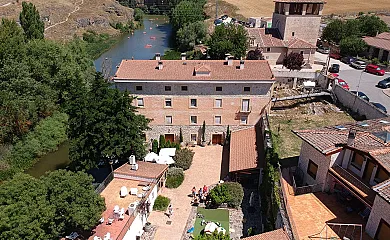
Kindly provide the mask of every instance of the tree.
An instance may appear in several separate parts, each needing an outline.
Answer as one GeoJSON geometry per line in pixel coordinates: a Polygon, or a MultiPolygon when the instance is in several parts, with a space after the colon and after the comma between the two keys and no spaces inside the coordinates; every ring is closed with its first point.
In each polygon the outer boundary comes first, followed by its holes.
{"type": "Polygon", "coordinates": [[[181,28],[187,24],[192,23],[199,21],[203,21],[204,19],[203,8],[198,3],[189,1],[182,1],[173,9],[172,14],[170,20],[174,30],[176,31],[181,28]]]}
{"type": "Polygon", "coordinates": [[[323,30],[322,35],[322,39],[328,41],[328,42],[332,42],[338,44],[341,40],[343,36],[344,28],[344,24],[342,20],[338,19],[331,21],[323,30]]]}
{"type": "Polygon", "coordinates": [[[304,59],[302,54],[294,52],[291,52],[283,61],[283,66],[291,70],[301,70],[302,68],[303,62],[304,64],[304,59]]]}
{"type": "Polygon", "coordinates": [[[180,128],[179,138],[179,142],[182,143],[183,141],[183,139],[182,128],[180,128]]]}
{"type": "Polygon", "coordinates": [[[176,43],[178,47],[178,48],[181,52],[193,50],[195,45],[200,43],[203,42],[207,34],[207,31],[206,26],[203,21],[196,21],[198,22],[190,23],[185,25],[177,31],[176,36],[176,43]]]}
{"type": "Polygon", "coordinates": [[[214,32],[211,35],[210,39],[208,43],[209,47],[209,54],[212,59],[225,59],[225,54],[229,53],[235,57],[235,58],[239,58],[244,57],[247,49],[248,44],[247,37],[247,31],[240,25],[228,24],[230,25],[220,25],[216,27],[214,32]]]}
{"type": "Polygon", "coordinates": [[[166,141],[164,135],[160,135],[159,140],[159,147],[160,151],[161,149],[166,147],[166,141]]]}
{"type": "Polygon", "coordinates": [[[152,143],[152,152],[156,153],[157,155],[159,151],[158,150],[158,142],[155,138],[152,143]]]}
{"type": "Polygon", "coordinates": [[[195,236],[195,240],[229,240],[231,239],[229,235],[229,234],[218,233],[215,231],[214,233],[210,235],[206,234],[198,235],[196,238],[195,236]]]}
{"type": "Polygon", "coordinates": [[[182,149],[177,150],[175,156],[174,155],[175,165],[176,167],[181,168],[184,170],[188,170],[192,164],[194,154],[196,154],[190,149],[186,148],[182,148],[182,149]]]}
{"type": "Polygon", "coordinates": [[[143,13],[142,9],[138,8],[135,8],[134,11],[134,20],[137,21],[142,21],[144,16],[144,11],[143,13]]]}
{"type": "Polygon", "coordinates": [[[388,31],[389,29],[386,23],[377,16],[375,15],[364,15],[358,17],[361,27],[361,32],[363,36],[375,36],[380,33],[388,31]]]}
{"type": "Polygon", "coordinates": [[[356,56],[360,53],[364,52],[367,48],[367,46],[366,42],[359,37],[353,36],[349,37],[347,37],[341,40],[340,45],[340,50],[341,54],[345,55],[356,56]]]}
{"type": "Polygon", "coordinates": [[[206,125],[205,121],[203,121],[202,130],[201,128],[202,134],[202,142],[205,142],[206,141],[205,138],[206,125]]]}
{"type": "Polygon", "coordinates": [[[40,20],[40,16],[38,11],[34,5],[32,3],[22,2],[22,10],[20,14],[20,23],[25,33],[26,38],[30,40],[33,39],[43,39],[44,37],[44,24],[42,20],[40,20]]]}
{"type": "Polygon", "coordinates": [[[264,58],[261,50],[258,47],[254,50],[250,50],[247,54],[246,59],[249,60],[264,60],[264,58]]]}
{"type": "Polygon", "coordinates": [[[64,170],[58,170],[50,173],[46,176],[39,179],[34,178],[26,174],[18,174],[11,180],[4,182],[0,185],[0,217],[2,220],[0,223],[0,239],[40,239],[44,240],[55,239],[60,236],[75,230],[89,230],[97,224],[102,212],[105,210],[104,199],[94,191],[92,184],[93,177],[81,172],[75,173],[64,170]]]}
{"type": "Polygon", "coordinates": [[[112,158],[122,160],[126,160],[130,155],[134,155],[139,159],[143,157],[145,153],[144,141],[142,138],[143,132],[148,129],[149,120],[142,115],[136,114],[136,107],[132,106],[133,97],[129,96],[129,92],[122,92],[117,89],[111,88],[109,83],[104,80],[100,73],[97,73],[94,82],[92,83],[91,90],[86,93],[81,91],[73,100],[68,109],[69,119],[69,127],[68,136],[70,140],[70,158],[72,167],[76,169],[90,169],[96,167],[100,160],[112,158]]]}

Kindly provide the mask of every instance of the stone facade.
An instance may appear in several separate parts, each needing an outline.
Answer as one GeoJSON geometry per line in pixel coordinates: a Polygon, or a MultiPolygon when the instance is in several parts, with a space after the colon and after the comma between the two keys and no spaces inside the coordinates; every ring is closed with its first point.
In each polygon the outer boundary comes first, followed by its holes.
{"type": "Polygon", "coordinates": [[[382,219],[388,223],[390,223],[390,205],[388,202],[378,195],[375,198],[374,204],[371,211],[366,227],[366,231],[369,236],[373,238],[374,238],[381,220],[382,219]]]}
{"type": "Polygon", "coordinates": [[[298,166],[303,172],[304,174],[304,184],[312,185],[317,184],[324,184],[325,186],[326,180],[326,179],[331,160],[331,156],[326,156],[321,153],[313,147],[308,143],[304,141],[303,141],[300,154],[298,166]],[[318,167],[316,177],[315,179],[307,173],[308,163],[309,165],[309,160],[310,160],[315,163],[318,167]]]}

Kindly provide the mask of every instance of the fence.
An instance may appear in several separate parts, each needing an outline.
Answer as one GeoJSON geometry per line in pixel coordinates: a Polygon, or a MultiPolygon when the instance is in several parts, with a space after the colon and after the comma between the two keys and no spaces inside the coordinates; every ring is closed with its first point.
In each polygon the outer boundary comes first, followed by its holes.
{"type": "Polygon", "coordinates": [[[294,240],[295,239],[294,236],[297,236],[292,227],[291,222],[289,216],[291,214],[288,208],[287,207],[287,201],[286,194],[285,192],[282,177],[283,179],[282,172],[280,166],[278,167],[279,175],[279,188],[280,208],[280,212],[285,229],[286,233],[288,236],[290,240],[294,240]]]}
{"type": "Polygon", "coordinates": [[[99,185],[95,190],[96,193],[100,194],[108,185],[113,179],[114,177],[113,173],[111,172],[101,184],[99,184],[99,185]]]}
{"type": "Polygon", "coordinates": [[[322,190],[323,183],[315,184],[312,185],[298,186],[301,185],[296,183],[298,182],[300,183],[304,181],[299,181],[296,180],[296,176],[300,177],[299,176],[299,174],[301,170],[298,166],[293,172],[292,168],[289,168],[289,174],[292,181],[294,196],[310,193],[320,191],[322,190]]]}

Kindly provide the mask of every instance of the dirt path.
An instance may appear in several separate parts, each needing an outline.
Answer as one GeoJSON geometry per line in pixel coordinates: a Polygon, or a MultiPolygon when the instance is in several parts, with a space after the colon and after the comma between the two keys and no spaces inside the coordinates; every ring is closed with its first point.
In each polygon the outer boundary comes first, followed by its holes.
{"type": "Polygon", "coordinates": [[[84,4],[84,0],[80,0],[82,1],[77,5],[75,6],[74,10],[68,13],[68,15],[64,21],[59,22],[55,24],[45,28],[45,32],[46,31],[56,26],[64,23],[68,21],[70,16],[72,16],[70,15],[80,10],[80,6],[84,4]]]}
{"type": "Polygon", "coordinates": [[[164,213],[152,211],[148,220],[154,225],[157,225],[157,231],[154,239],[163,240],[180,240],[184,231],[185,226],[191,210],[191,198],[187,196],[191,191],[194,186],[198,189],[204,185],[211,185],[217,183],[220,179],[222,152],[222,146],[208,146],[203,148],[198,146],[194,148],[195,153],[193,163],[190,169],[185,172],[185,179],[182,185],[176,189],[163,189],[162,195],[170,198],[173,209],[173,215],[170,220],[164,213]],[[173,221],[171,225],[165,224],[169,220],[173,221]]]}

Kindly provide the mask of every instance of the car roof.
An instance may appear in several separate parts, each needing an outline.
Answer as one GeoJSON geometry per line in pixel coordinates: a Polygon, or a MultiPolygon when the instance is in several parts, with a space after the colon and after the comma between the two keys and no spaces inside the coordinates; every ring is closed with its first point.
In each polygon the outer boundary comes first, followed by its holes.
{"type": "Polygon", "coordinates": [[[340,79],[339,77],[338,82],[345,82],[346,84],[346,81],[342,79],[340,79]]]}
{"type": "Polygon", "coordinates": [[[385,108],[385,106],[380,103],[376,102],[371,103],[376,106],[380,106],[385,108]]]}
{"type": "Polygon", "coordinates": [[[365,65],[365,62],[360,60],[358,60],[354,63],[364,63],[365,65]]]}
{"type": "Polygon", "coordinates": [[[379,68],[379,66],[374,64],[370,64],[366,65],[368,66],[376,68],[379,68]]]}

